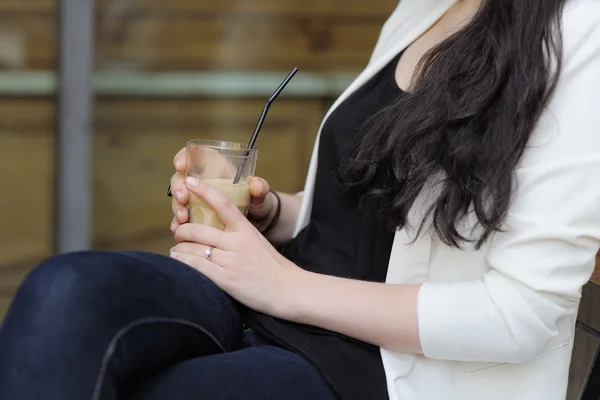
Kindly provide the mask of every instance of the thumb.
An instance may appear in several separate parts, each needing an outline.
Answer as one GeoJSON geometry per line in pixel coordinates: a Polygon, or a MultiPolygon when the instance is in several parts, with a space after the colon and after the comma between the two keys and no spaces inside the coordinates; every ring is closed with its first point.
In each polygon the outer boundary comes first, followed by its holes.
{"type": "Polygon", "coordinates": [[[270,190],[270,186],[267,181],[259,177],[255,177],[251,180],[250,185],[251,203],[254,205],[260,205],[264,202],[266,197],[270,190]]]}

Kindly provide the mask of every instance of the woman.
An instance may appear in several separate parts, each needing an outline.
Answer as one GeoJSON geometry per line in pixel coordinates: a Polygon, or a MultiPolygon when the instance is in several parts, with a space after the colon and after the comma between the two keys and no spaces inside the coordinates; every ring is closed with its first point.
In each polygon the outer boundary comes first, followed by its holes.
{"type": "Polygon", "coordinates": [[[600,186],[594,183],[600,170],[600,3],[596,0],[403,0],[385,25],[369,65],[334,105],[324,122],[303,195],[276,194],[258,177],[252,181],[253,204],[249,221],[217,191],[194,179],[184,181],[185,159],[183,151],[174,158],[177,171],[171,182],[175,217],[171,227],[177,241],[170,258],[140,253],[81,253],[52,258],[32,272],[18,292],[0,332],[0,399],[277,399],[564,400],[580,289],[590,276],[600,243],[600,186]],[[211,204],[228,227],[225,232],[187,222],[185,203],[191,191],[211,204]]]}

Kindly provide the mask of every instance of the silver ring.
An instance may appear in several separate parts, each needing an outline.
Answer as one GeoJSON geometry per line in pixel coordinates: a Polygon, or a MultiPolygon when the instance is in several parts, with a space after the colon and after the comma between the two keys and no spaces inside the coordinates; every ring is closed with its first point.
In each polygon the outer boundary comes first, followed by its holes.
{"type": "Polygon", "coordinates": [[[215,247],[216,246],[211,246],[204,251],[204,252],[208,260],[211,261],[211,258],[213,250],[215,247]]]}

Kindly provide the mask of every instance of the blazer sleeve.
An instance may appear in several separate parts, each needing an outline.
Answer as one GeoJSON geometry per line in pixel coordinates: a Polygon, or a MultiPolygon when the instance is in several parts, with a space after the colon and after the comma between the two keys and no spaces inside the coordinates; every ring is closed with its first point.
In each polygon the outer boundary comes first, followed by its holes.
{"type": "MultiPolygon", "coordinates": [[[[576,316],[582,286],[588,281],[593,270],[596,254],[600,246],[600,23],[581,13],[564,22],[564,64],[559,83],[547,110],[536,128],[532,141],[516,173],[516,187],[504,229],[491,239],[486,259],[490,269],[481,280],[451,283],[427,282],[421,288],[418,297],[418,318],[420,338],[424,355],[434,359],[515,363],[526,362],[542,352],[549,342],[570,339],[561,337],[558,328],[565,320],[572,324],[576,316]]],[[[590,11],[600,16],[599,6],[590,11]]],[[[459,264],[448,268],[462,268],[459,264]]]]}

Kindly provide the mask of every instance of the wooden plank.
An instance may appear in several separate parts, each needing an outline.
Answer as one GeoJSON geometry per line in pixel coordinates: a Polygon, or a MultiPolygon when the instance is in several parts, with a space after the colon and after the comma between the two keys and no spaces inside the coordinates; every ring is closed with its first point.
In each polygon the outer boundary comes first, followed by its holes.
{"type": "Polygon", "coordinates": [[[121,8],[121,10],[161,12],[161,13],[177,11],[211,13],[229,12],[252,13],[268,13],[306,15],[321,15],[325,14],[343,16],[349,15],[376,16],[388,15],[397,4],[398,0],[378,0],[374,1],[354,0],[289,0],[285,1],[275,0],[257,0],[241,2],[237,0],[209,1],[185,0],[173,0],[168,2],[160,0],[134,0],[123,6],[123,0],[99,0],[98,4],[101,9],[121,8]]]}
{"type": "MultiPolygon", "coordinates": [[[[0,297],[10,298],[25,274],[40,260],[50,255],[52,250],[53,141],[52,130],[54,124],[52,100],[0,99],[0,174],[3,178],[3,184],[6,189],[0,195],[0,210],[2,222],[0,226],[0,297]]],[[[3,308],[0,303],[0,315],[3,308]]]]}
{"type": "MultiPolygon", "coordinates": [[[[298,10],[273,7],[274,12],[264,10],[212,13],[207,11],[162,13],[139,10],[135,12],[107,11],[99,13],[96,59],[98,69],[191,70],[287,70],[294,64],[305,70],[357,72],[364,67],[379,34],[385,15],[370,16],[357,11],[346,16],[325,12],[314,16],[301,14],[298,10]]],[[[53,69],[55,65],[56,32],[55,15],[30,13],[16,14],[0,10],[0,68],[21,69],[53,69]]]]}
{"type": "MultiPolygon", "coordinates": [[[[173,12],[216,13],[257,13],[307,15],[331,15],[344,16],[348,15],[375,16],[379,17],[389,14],[396,5],[398,0],[379,0],[370,2],[362,0],[290,0],[286,1],[274,0],[257,0],[242,2],[234,0],[213,1],[181,0],[164,1],[160,0],[97,0],[97,6],[100,12],[105,12],[111,17],[134,13],[143,13],[154,12],[163,14],[173,12]]],[[[57,0],[3,0],[0,4],[0,13],[46,13],[55,12],[57,5],[57,0]]]]}
{"type": "Polygon", "coordinates": [[[38,257],[32,258],[25,261],[15,263],[11,266],[2,268],[0,275],[0,298],[5,297],[11,298],[28,273],[45,258],[38,257]]]}
{"type": "Polygon", "coordinates": [[[2,0],[0,3],[0,14],[5,13],[48,13],[55,12],[58,4],[58,0],[2,0]]]}
{"type": "MultiPolygon", "coordinates": [[[[305,70],[347,72],[356,72],[364,67],[373,48],[380,29],[380,23],[369,21],[342,21],[333,23],[326,19],[286,19],[242,18],[234,21],[225,17],[207,17],[192,19],[183,16],[169,19],[153,18],[137,18],[126,23],[109,28],[101,27],[97,40],[96,65],[101,69],[183,70],[287,70],[294,64],[305,70]]],[[[56,44],[54,20],[46,17],[17,17],[9,18],[0,16],[0,41],[13,44],[9,50],[0,52],[0,68],[23,69],[53,69],[55,65],[54,53],[56,44]]]]}
{"type": "Polygon", "coordinates": [[[151,16],[143,17],[134,17],[110,29],[100,29],[97,57],[99,68],[110,68],[114,65],[149,70],[184,70],[207,69],[232,70],[287,70],[294,64],[305,70],[346,71],[358,71],[363,68],[374,45],[381,26],[380,21],[362,20],[331,20],[327,18],[289,18],[206,16],[191,17],[181,15],[167,19],[151,16]]]}
{"type": "Polygon", "coordinates": [[[3,178],[4,187],[8,189],[0,193],[0,208],[2,215],[2,224],[0,224],[0,242],[2,246],[0,253],[0,266],[36,255],[48,255],[51,247],[51,232],[53,171],[53,106],[49,100],[0,100],[0,174],[3,178]]]}
{"type": "MultiPolygon", "coordinates": [[[[170,202],[165,193],[170,178],[173,172],[172,157],[192,137],[247,142],[263,104],[262,100],[117,100],[102,99],[97,102],[94,181],[95,197],[95,246],[99,248],[142,248],[160,252],[169,248],[146,246],[150,242],[161,244],[171,243],[171,235],[168,229],[171,219],[170,202]]],[[[257,175],[264,176],[277,189],[292,192],[302,189],[315,136],[323,114],[323,104],[317,100],[280,100],[272,109],[257,144],[260,150],[257,175]]]]}
{"type": "Polygon", "coordinates": [[[55,70],[56,22],[54,16],[37,16],[33,15],[15,16],[0,13],[0,69],[44,69],[55,70]]]}

